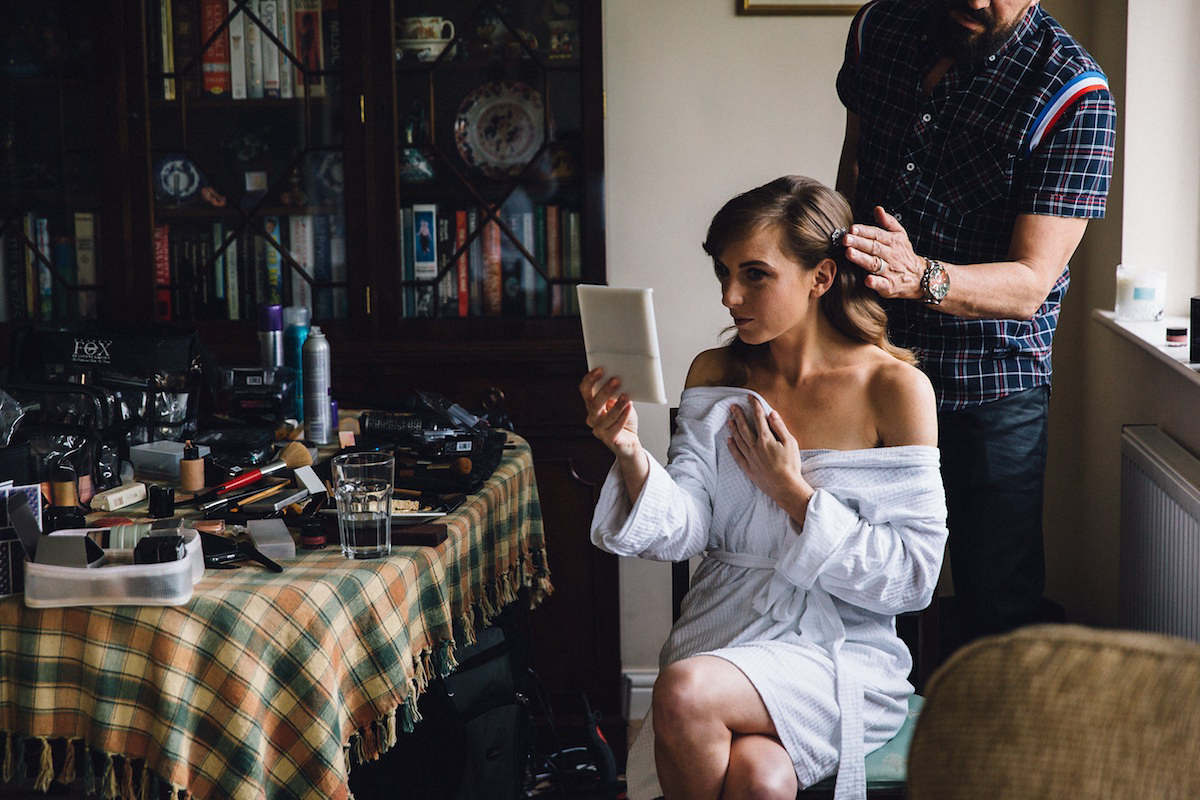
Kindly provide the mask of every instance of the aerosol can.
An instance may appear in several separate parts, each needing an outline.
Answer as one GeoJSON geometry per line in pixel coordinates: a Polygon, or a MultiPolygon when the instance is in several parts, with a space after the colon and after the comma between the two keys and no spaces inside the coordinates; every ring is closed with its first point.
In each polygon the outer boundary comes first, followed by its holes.
{"type": "Polygon", "coordinates": [[[331,365],[329,344],[319,326],[312,326],[303,344],[303,400],[306,438],[311,442],[318,445],[328,444],[334,437],[331,403],[331,365]]]}

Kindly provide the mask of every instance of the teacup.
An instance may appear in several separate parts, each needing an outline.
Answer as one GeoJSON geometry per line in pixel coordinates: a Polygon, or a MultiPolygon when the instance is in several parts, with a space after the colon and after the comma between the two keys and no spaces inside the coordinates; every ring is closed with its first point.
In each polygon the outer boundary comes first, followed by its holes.
{"type": "Polygon", "coordinates": [[[417,39],[452,39],[455,34],[455,29],[452,21],[441,16],[418,16],[416,17],[407,17],[399,19],[399,38],[408,40],[417,39]]]}

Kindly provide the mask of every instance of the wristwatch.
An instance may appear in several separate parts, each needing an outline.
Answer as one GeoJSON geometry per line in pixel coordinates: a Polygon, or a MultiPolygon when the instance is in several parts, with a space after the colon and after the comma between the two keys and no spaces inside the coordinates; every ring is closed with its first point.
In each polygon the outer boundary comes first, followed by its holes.
{"type": "Polygon", "coordinates": [[[923,294],[923,302],[932,305],[940,304],[948,294],[950,284],[949,275],[941,263],[935,260],[926,258],[926,268],[921,279],[921,287],[923,294]]]}

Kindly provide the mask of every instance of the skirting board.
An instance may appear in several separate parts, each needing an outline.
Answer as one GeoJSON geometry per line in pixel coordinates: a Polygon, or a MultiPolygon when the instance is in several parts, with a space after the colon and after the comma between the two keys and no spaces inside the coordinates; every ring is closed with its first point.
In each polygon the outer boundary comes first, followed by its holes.
{"type": "Polygon", "coordinates": [[[642,720],[650,709],[653,686],[658,674],[658,670],[642,669],[631,669],[623,672],[624,691],[623,702],[623,716],[626,721],[635,721],[642,720]]]}

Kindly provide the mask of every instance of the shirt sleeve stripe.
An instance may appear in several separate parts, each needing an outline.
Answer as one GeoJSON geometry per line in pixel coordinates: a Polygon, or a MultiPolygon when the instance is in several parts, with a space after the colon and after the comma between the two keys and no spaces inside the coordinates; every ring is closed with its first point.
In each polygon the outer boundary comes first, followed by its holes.
{"type": "Polygon", "coordinates": [[[1046,134],[1074,102],[1084,95],[1094,91],[1109,89],[1107,80],[1103,74],[1097,71],[1089,71],[1080,74],[1059,89],[1035,120],[1030,138],[1025,148],[1026,155],[1036,149],[1046,134]]]}
{"type": "Polygon", "coordinates": [[[865,22],[871,11],[875,5],[875,2],[868,2],[860,11],[854,22],[854,30],[855,54],[856,60],[861,57],[864,41],[865,22]]]}

